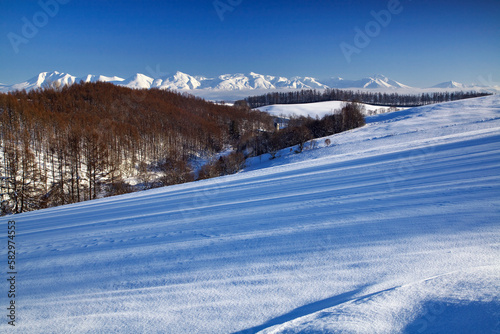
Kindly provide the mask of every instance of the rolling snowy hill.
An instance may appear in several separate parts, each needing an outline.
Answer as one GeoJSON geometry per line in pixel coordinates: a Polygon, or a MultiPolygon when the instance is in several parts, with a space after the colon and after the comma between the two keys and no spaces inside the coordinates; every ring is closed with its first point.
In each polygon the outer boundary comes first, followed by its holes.
{"type": "MultiPolygon", "coordinates": [[[[321,118],[326,115],[331,114],[336,110],[340,110],[345,102],[339,101],[326,101],[324,102],[297,104],[280,104],[272,105],[256,108],[257,109],[268,113],[274,116],[283,116],[287,117],[296,116],[308,116],[314,118],[318,117],[321,118]]],[[[370,104],[361,104],[364,108],[364,114],[368,115],[384,113],[393,109],[391,107],[368,105],[370,104]]]]}
{"type": "MultiPolygon", "coordinates": [[[[0,218],[3,227],[12,219],[16,221],[17,278],[16,283],[16,328],[8,328],[5,317],[0,326],[0,332],[45,333],[392,333],[494,333],[499,331],[500,289],[500,97],[492,96],[411,109],[369,117],[365,127],[329,137],[332,145],[326,146],[323,139],[315,148],[296,154],[284,149],[272,161],[265,156],[253,159],[245,171],[235,175],[0,218]]],[[[7,254],[6,227],[0,241],[3,254],[7,254]]],[[[7,295],[6,262],[0,290],[7,295]]]]}

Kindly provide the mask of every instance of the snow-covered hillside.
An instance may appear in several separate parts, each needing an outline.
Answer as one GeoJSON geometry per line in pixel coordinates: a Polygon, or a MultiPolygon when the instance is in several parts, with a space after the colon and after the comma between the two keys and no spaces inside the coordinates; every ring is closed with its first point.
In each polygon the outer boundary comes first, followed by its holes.
{"type": "MultiPolygon", "coordinates": [[[[329,147],[321,140],[318,147],[298,154],[283,149],[273,161],[266,156],[253,159],[246,171],[230,176],[1,218],[2,226],[10,219],[16,221],[17,278],[16,283],[16,329],[8,328],[5,317],[0,326],[0,332],[41,333],[432,333],[494,333],[499,331],[500,293],[500,97],[493,96],[399,111],[370,117],[365,127],[332,136],[329,147]]],[[[0,287],[5,298],[9,287],[5,274],[0,287]]],[[[6,257],[6,227],[0,243],[6,257]]]]}
{"type": "MultiPolygon", "coordinates": [[[[324,102],[297,104],[281,104],[273,105],[257,108],[258,110],[266,112],[274,116],[283,116],[287,117],[296,116],[308,116],[314,118],[318,117],[321,118],[328,114],[332,114],[335,110],[340,110],[345,102],[339,101],[326,101],[324,102]]],[[[390,107],[369,105],[370,104],[361,104],[364,108],[364,113],[367,115],[373,115],[387,112],[394,109],[390,107]]]]}

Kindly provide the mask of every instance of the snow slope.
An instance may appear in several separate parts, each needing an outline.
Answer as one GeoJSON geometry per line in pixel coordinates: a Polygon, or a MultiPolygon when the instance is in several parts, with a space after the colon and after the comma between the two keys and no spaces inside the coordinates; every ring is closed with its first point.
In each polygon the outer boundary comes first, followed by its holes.
{"type": "MultiPolygon", "coordinates": [[[[339,101],[326,101],[324,102],[297,104],[279,104],[261,107],[256,109],[266,112],[274,116],[283,116],[287,117],[294,116],[309,116],[313,118],[317,117],[321,118],[328,114],[332,114],[336,110],[340,110],[345,102],[339,101]]],[[[377,106],[366,104],[361,104],[365,109],[365,114],[378,114],[387,112],[392,108],[383,106],[377,106]]]]}
{"type": "MultiPolygon", "coordinates": [[[[332,144],[298,154],[283,150],[276,159],[255,158],[245,172],[230,176],[1,218],[1,225],[14,218],[17,226],[17,327],[7,328],[5,317],[0,326],[0,332],[45,333],[342,333],[494,333],[499,330],[500,292],[500,97],[493,96],[405,110],[370,117],[365,127],[330,137],[332,144]]],[[[1,236],[2,254],[6,254],[6,228],[1,236]]],[[[0,289],[5,297],[8,281],[1,279],[0,289]]]]}

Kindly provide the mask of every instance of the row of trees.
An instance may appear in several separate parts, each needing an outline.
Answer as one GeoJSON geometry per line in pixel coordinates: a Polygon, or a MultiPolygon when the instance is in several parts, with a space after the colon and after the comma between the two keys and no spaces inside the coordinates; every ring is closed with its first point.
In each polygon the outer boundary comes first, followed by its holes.
{"type": "Polygon", "coordinates": [[[356,101],[376,105],[400,107],[410,107],[458,100],[489,95],[489,93],[484,93],[472,91],[468,92],[442,92],[415,94],[384,93],[378,92],[355,91],[336,89],[329,89],[322,90],[305,90],[289,92],[275,92],[246,98],[245,101],[253,108],[276,104],[288,104],[307,103],[329,101],[356,101]]]}
{"type": "Polygon", "coordinates": [[[213,154],[230,145],[236,146],[241,138],[251,135],[258,130],[272,130],[272,118],[268,115],[248,108],[221,106],[192,96],[154,89],[150,90],[135,90],[106,83],[82,83],[62,88],[0,94],[0,175],[1,213],[17,213],[132,191],[127,179],[133,177],[141,180],[144,187],[168,185],[193,180],[194,176],[190,162],[196,156],[213,154]]]}

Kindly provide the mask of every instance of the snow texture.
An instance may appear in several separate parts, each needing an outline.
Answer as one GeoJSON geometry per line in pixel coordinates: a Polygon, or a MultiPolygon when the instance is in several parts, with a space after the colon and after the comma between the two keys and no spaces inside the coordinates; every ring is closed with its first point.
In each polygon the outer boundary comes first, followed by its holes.
{"type": "MultiPolygon", "coordinates": [[[[497,333],[500,329],[499,317],[500,309],[500,97],[487,97],[410,109],[369,117],[365,127],[328,137],[332,143],[327,147],[322,139],[299,155],[284,149],[272,161],[266,156],[253,159],[245,171],[234,175],[0,218],[3,227],[9,219],[15,219],[17,227],[17,327],[9,329],[5,317],[0,326],[0,332],[39,333],[444,333],[497,333]]],[[[0,240],[1,254],[6,254],[6,231],[0,240]]],[[[1,279],[0,292],[8,291],[7,280],[1,279]]]]}

